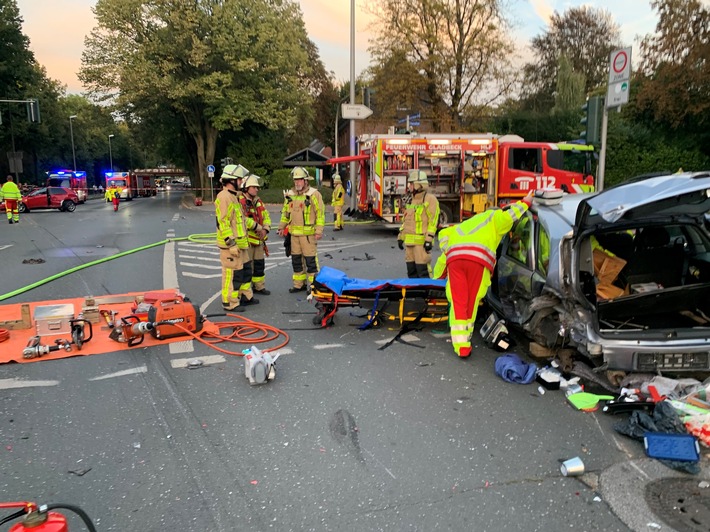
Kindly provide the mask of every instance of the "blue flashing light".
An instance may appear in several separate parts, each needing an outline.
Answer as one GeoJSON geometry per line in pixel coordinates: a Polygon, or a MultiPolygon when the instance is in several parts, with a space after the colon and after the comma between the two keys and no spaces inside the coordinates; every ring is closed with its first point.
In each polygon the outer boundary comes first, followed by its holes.
{"type": "Polygon", "coordinates": [[[113,177],[113,172],[105,172],[105,176],[106,178],[110,178],[113,177]]]}

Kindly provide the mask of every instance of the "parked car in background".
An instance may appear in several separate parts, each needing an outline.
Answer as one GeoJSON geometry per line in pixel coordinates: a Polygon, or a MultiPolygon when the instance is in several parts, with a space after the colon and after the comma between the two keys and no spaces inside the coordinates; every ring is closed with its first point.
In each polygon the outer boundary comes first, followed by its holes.
{"type": "MultiPolygon", "coordinates": [[[[73,190],[62,187],[42,187],[35,190],[28,194],[22,196],[18,209],[22,213],[29,212],[36,209],[56,209],[63,211],[74,212],[79,201],[77,194],[73,190]]],[[[5,210],[4,201],[0,206],[1,210],[5,210]]]]}
{"type": "Polygon", "coordinates": [[[577,355],[607,369],[631,372],[707,372],[710,368],[710,235],[705,226],[705,213],[710,212],[710,172],[655,176],[631,181],[593,194],[566,195],[546,206],[534,200],[533,207],[514,226],[498,250],[498,261],[487,300],[494,310],[511,325],[521,328],[529,338],[553,351],[571,347],[577,355]]]}

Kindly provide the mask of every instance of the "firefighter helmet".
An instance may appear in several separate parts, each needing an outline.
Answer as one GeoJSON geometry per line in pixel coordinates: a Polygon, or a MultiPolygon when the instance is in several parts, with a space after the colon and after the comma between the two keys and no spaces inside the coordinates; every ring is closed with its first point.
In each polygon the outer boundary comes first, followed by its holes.
{"type": "Polygon", "coordinates": [[[342,183],[342,180],[339,174],[338,175],[337,173],[333,175],[333,182],[336,183],[342,183]]]}
{"type": "Polygon", "coordinates": [[[302,167],[294,167],[291,172],[291,176],[293,180],[299,179],[313,180],[313,177],[309,175],[308,171],[302,167]]]}
{"type": "Polygon", "coordinates": [[[247,177],[250,173],[246,168],[241,165],[230,164],[225,166],[222,173],[220,180],[224,183],[247,177]]]}
{"type": "Polygon", "coordinates": [[[408,178],[408,183],[423,184],[428,184],[428,178],[426,173],[422,170],[410,170],[408,178]]]}
{"type": "Polygon", "coordinates": [[[261,179],[257,176],[253,174],[250,174],[245,180],[243,184],[243,187],[245,190],[250,187],[255,187],[260,188],[259,179],[261,179]]]}

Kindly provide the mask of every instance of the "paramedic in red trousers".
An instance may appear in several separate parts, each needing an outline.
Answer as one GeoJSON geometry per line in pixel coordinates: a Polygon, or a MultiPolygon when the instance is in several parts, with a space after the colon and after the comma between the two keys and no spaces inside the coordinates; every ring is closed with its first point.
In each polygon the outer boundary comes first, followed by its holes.
{"type": "Polygon", "coordinates": [[[317,254],[317,242],[322,238],[325,224],[325,211],[323,199],[319,191],[308,184],[307,180],[313,179],[305,168],[295,167],[291,172],[295,187],[285,192],[285,198],[277,233],[281,236],[285,236],[287,232],[291,235],[291,254],[293,273],[293,286],[289,289],[290,293],[306,291],[308,285],[312,286],[315,276],[319,270],[317,254]]]}
{"type": "Polygon", "coordinates": [[[343,211],[345,191],[342,184],[342,180],[339,174],[335,174],[333,177],[334,189],[332,195],[332,203],[334,214],[334,231],[339,231],[344,229],[343,218],[343,211]]]}
{"type": "Polygon", "coordinates": [[[8,174],[6,181],[0,189],[0,200],[5,200],[5,207],[9,224],[14,224],[19,223],[19,204],[21,200],[21,193],[17,185],[15,184],[12,176],[8,174]]]}
{"type": "Polygon", "coordinates": [[[243,286],[251,284],[251,265],[248,252],[248,228],[253,228],[257,233],[263,230],[261,226],[244,215],[237,186],[248,172],[244,167],[235,165],[226,165],[220,178],[223,188],[215,199],[215,205],[217,232],[217,244],[220,250],[220,259],[222,271],[221,299],[224,310],[241,312],[245,306],[259,303],[252,297],[242,296],[243,286]]]}
{"type": "Polygon", "coordinates": [[[243,193],[240,199],[244,214],[263,228],[263,232],[257,232],[255,227],[248,229],[248,240],[249,244],[248,253],[253,269],[251,281],[253,285],[242,291],[245,297],[250,298],[256,293],[269,296],[270,292],[265,286],[265,257],[268,253],[266,243],[266,233],[270,232],[271,221],[270,216],[263,201],[258,196],[260,185],[258,176],[252,174],[245,178],[243,185],[243,193]]]}
{"type": "Polygon", "coordinates": [[[431,278],[432,248],[437,229],[440,214],[438,198],[428,192],[428,176],[423,170],[410,170],[408,178],[411,196],[410,202],[406,204],[403,222],[398,237],[398,246],[400,250],[405,250],[405,260],[408,278],[431,278]]]}
{"type": "Polygon", "coordinates": [[[502,239],[529,208],[533,194],[532,190],[525,198],[507,207],[503,210],[497,208],[488,210],[460,223],[441,230],[438,235],[441,252],[434,269],[434,278],[438,279],[447,278],[446,293],[449,304],[449,322],[451,338],[454,350],[459,357],[468,357],[471,352],[471,342],[478,305],[490,286],[492,273],[496,263],[496,251],[502,239]]]}

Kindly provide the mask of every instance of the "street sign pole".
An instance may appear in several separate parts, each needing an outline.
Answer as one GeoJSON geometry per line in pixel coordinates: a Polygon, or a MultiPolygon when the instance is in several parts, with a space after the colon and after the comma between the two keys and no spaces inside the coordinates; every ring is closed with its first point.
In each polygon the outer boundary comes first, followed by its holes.
{"type": "Polygon", "coordinates": [[[604,188],[605,172],[605,161],[607,146],[608,112],[610,108],[617,108],[620,113],[622,104],[627,104],[629,100],[631,67],[631,57],[632,47],[612,51],[610,55],[609,68],[609,75],[606,99],[603,111],[601,138],[601,146],[599,156],[599,161],[597,175],[597,190],[601,192],[604,188]]]}

